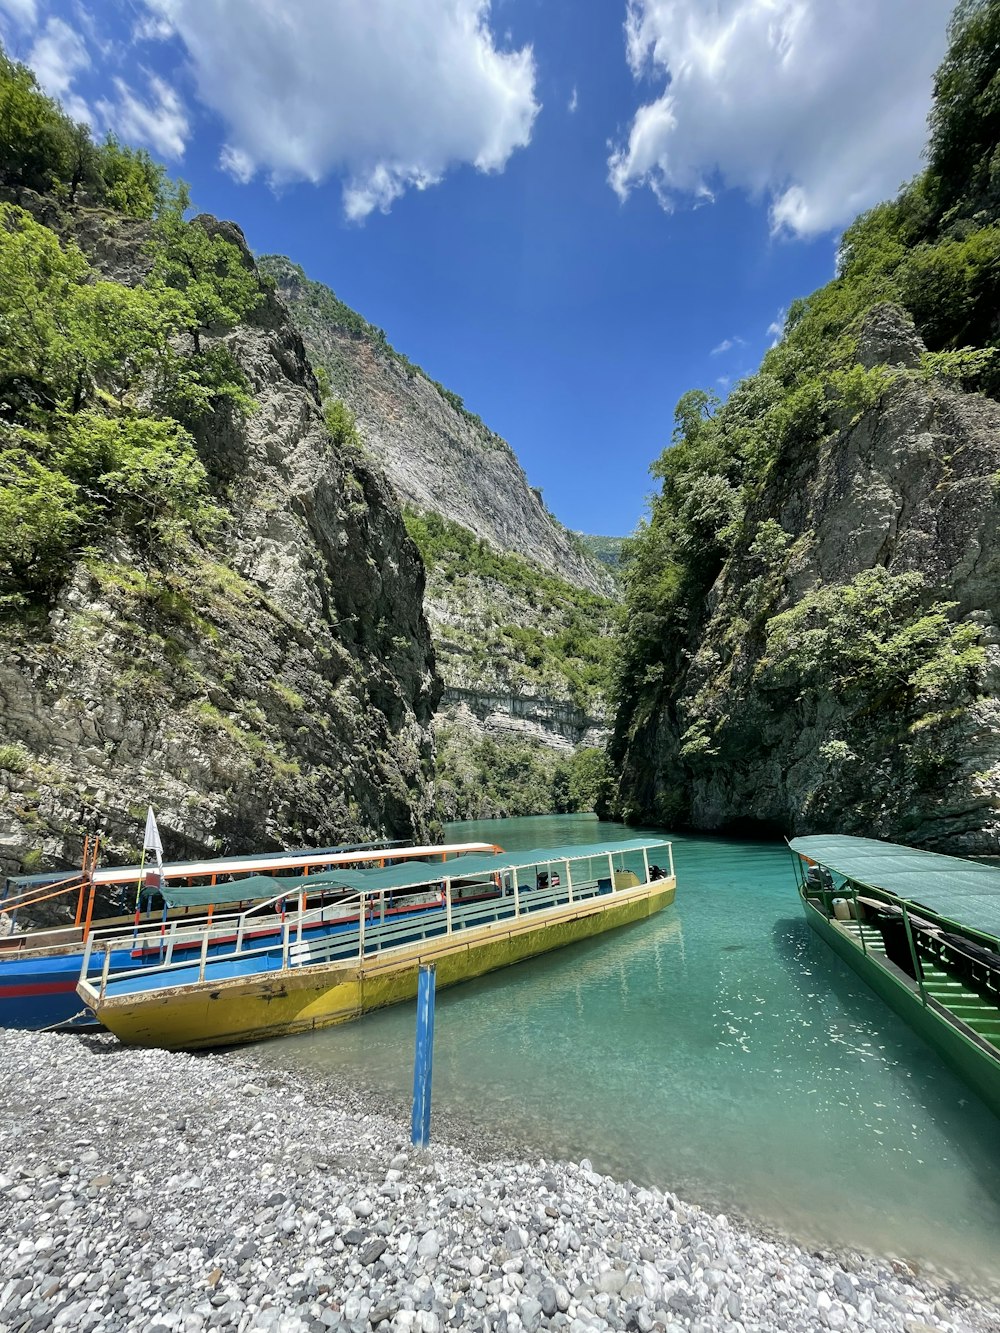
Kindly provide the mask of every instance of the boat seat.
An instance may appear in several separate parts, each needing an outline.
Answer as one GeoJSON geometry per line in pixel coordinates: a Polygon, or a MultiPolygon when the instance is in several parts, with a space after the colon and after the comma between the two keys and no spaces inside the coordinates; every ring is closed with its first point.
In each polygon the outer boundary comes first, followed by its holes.
{"type": "Polygon", "coordinates": [[[941,940],[952,950],[972,962],[986,968],[988,972],[1000,977],[1000,954],[977,944],[961,936],[942,931],[940,935],[941,940]]]}

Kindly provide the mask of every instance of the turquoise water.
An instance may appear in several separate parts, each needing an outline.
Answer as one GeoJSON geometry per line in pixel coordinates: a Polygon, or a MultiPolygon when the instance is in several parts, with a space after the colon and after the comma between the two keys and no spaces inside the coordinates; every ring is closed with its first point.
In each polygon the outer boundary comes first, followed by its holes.
{"type": "MultiPolygon", "coordinates": [[[[689,1200],[772,1224],[811,1244],[849,1244],[967,1274],[1000,1270],[1000,1162],[998,1122],[883,1003],[812,932],[801,915],[785,846],[674,835],[678,888],[676,904],[655,918],[439,994],[434,1061],[434,1107],[487,1128],[492,1125],[550,1157],[591,1158],[597,1170],[672,1189],[689,1200]]],[[[414,1007],[406,1004],[343,1027],[260,1047],[263,1058],[335,1074],[405,1099],[412,1081],[414,1007]]],[[[447,838],[496,840],[507,849],[635,836],[635,831],[580,815],[450,825],[447,838]]]]}

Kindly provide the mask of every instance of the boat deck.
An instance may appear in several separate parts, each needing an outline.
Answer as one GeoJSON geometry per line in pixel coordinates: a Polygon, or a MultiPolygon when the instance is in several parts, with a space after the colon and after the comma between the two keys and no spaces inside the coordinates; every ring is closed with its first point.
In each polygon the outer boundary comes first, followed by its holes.
{"type": "MultiPolygon", "coordinates": [[[[940,961],[928,959],[921,950],[920,955],[923,986],[928,996],[983,1040],[1000,1049],[1000,1014],[996,999],[985,987],[980,989],[966,976],[962,976],[942,967],[940,961]]],[[[830,924],[846,935],[888,969],[897,970],[888,958],[881,932],[876,927],[853,920],[831,920],[830,924]]]]}
{"type": "Polygon", "coordinates": [[[105,985],[106,995],[114,996],[220,980],[299,967],[350,962],[360,957],[382,956],[449,933],[466,931],[524,918],[570,902],[582,903],[613,893],[610,878],[575,885],[571,899],[563,888],[522,889],[516,904],[512,897],[497,895],[453,903],[449,920],[444,901],[437,900],[418,906],[401,917],[366,917],[363,933],[357,919],[318,925],[305,938],[292,934],[285,945],[279,928],[273,942],[244,951],[238,947],[225,957],[209,957],[203,970],[199,962],[136,970],[110,976],[105,985]]]}

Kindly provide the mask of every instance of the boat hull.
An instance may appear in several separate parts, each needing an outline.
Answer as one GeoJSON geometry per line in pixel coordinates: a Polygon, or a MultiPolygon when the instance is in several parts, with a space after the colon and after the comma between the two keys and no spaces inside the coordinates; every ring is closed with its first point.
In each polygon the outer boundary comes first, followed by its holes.
{"type": "Polygon", "coordinates": [[[1000,1061],[960,1030],[932,1005],[924,1005],[916,985],[910,986],[879,963],[874,956],[866,953],[804,897],[799,896],[807,921],[816,932],[945,1062],[1000,1117],[1000,1061]]]}
{"type": "Polygon", "coordinates": [[[675,895],[674,881],[659,881],[617,894],[613,902],[603,897],[558,907],[540,919],[530,916],[504,922],[501,929],[487,927],[425,940],[357,963],[309,966],[129,995],[108,995],[98,1008],[98,1018],[124,1043],[137,1046],[192,1050],[239,1044],[331,1026],[416,996],[419,966],[435,963],[437,987],[453,985],[648,917],[672,903],[675,895]]]}

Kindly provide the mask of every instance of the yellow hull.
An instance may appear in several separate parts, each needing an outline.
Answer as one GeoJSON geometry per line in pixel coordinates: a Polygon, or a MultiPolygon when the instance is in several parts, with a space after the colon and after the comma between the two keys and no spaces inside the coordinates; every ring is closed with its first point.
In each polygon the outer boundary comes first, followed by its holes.
{"type": "Polygon", "coordinates": [[[676,881],[668,878],[603,897],[552,909],[538,916],[462,932],[365,958],[364,964],[324,964],[294,968],[286,971],[110,997],[99,1003],[94,988],[82,982],[78,993],[94,1008],[100,1021],[127,1045],[189,1050],[231,1045],[307,1031],[352,1020],[366,1012],[415,997],[419,965],[435,963],[437,987],[453,985],[650,916],[674,901],[676,881]]]}

